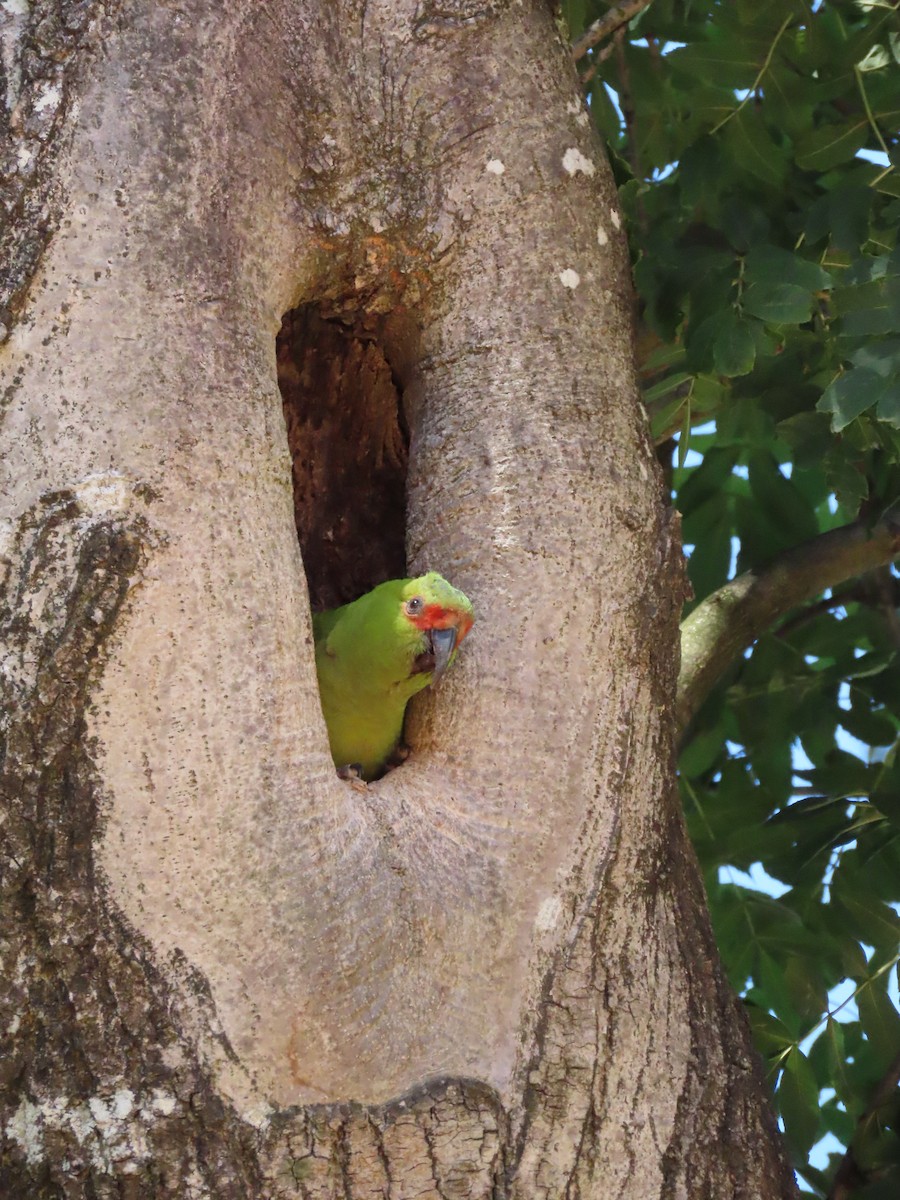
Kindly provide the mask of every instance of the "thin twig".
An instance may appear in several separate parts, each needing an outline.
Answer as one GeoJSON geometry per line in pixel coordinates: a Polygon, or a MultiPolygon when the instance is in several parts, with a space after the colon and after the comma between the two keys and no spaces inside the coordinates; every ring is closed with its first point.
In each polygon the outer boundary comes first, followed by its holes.
{"type": "Polygon", "coordinates": [[[824,597],[801,609],[778,627],[776,636],[781,639],[786,638],[822,614],[844,606],[844,604],[859,599],[858,588],[852,587],[839,592],[835,591],[828,597],[824,597]]]}
{"type": "Polygon", "coordinates": [[[897,619],[897,610],[900,606],[900,581],[889,574],[890,567],[874,571],[846,588],[832,590],[831,594],[801,609],[777,628],[778,638],[785,638],[823,613],[855,602],[878,607],[884,617],[889,629],[893,633],[894,623],[897,619]],[[884,570],[888,572],[886,584],[879,584],[878,595],[873,594],[873,587],[867,585],[867,581],[874,581],[879,572],[884,570]]]}
{"type": "Polygon", "coordinates": [[[888,157],[890,153],[873,114],[863,80],[861,71],[857,63],[853,69],[870,127],[884,154],[888,157]]]}
{"type": "MultiPolygon", "coordinates": [[[[863,103],[869,124],[885,156],[890,160],[890,153],[873,114],[859,66],[855,63],[854,71],[858,87],[863,103]]],[[[870,187],[875,187],[884,178],[894,170],[893,164],[889,162],[887,167],[870,182],[870,187]]]]}
{"type": "Polygon", "coordinates": [[[756,92],[771,64],[775,49],[784,33],[794,18],[792,13],[785,19],[775,35],[759,73],[744,98],[739,104],[736,109],[732,110],[724,117],[710,130],[710,134],[715,134],[740,112],[756,92]]]}
{"type": "Polygon", "coordinates": [[[596,73],[598,67],[610,57],[615,52],[615,42],[610,42],[593,56],[590,67],[580,78],[580,82],[583,86],[590,82],[596,73]]]}
{"type": "Polygon", "coordinates": [[[652,0],[623,0],[619,4],[612,8],[594,23],[578,38],[572,43],[571,50],[572,59],[577,62],[597,43],[627,23],[639,12],[650,4],[652,0]]]}

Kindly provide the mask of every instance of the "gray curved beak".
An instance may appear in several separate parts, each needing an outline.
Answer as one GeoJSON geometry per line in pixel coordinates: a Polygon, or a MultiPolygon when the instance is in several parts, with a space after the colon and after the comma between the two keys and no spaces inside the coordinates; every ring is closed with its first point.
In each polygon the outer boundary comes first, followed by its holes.
{"type": "Polygon", "coordinates": [[[430,631],[434,661],[434,667],[431,686],[437,686],[447,667],[456,645],[457,637],[457,630],[453,627],[442,629],[434,629],[430,631]]]}

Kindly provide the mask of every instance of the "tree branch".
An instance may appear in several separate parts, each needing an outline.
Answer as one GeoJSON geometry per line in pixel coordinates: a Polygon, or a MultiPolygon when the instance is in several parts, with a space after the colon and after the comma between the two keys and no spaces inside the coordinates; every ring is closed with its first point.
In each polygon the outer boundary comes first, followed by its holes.
{"type": "Polygon", "coordinates": [[[637,13],[648,6],[651,0],[623,0],[619,4],[612,8],[594,23],[578,38],[572,43],[571,50],[572,59],[577,62],[590,49],[605,37],[614,32],[633,18],[637,13]]]}
{"type": "Polygon", "coordinates": [[[583,87],[592,80],[600,65],[610,57],[616,51],[617,39],[614,39],[599,51],[592,57],[591,64],[587,71],[580,78],[580,82],[583,87]]]}
{"type": "MultiPolygon", "coordinates": [[[[853,1192],[867,1181],[867,1174],[857,1163],[851,1141],[835,1173],[827,1200],[847,1200],[853,1192]]],[[[900,1081],[900,1053],[894,1058],[873,1091],[871,1098],[857,1125],[857,1130],[862,1129],[865,1123],[872,1118],[877,1111],[890,1100],[900,1081]]]]}
{"type": "Polygon", "coordinates": [[[864,519],[823,534],[774,558],[766,567],[740,575],[706,598],[681,624],[682,658],[676,704],[679,729],[683,732],[727,667],[773,623],[828,588],[890,562],[900,555],[900,508],[895,507],[871,527],[864,519]]]}

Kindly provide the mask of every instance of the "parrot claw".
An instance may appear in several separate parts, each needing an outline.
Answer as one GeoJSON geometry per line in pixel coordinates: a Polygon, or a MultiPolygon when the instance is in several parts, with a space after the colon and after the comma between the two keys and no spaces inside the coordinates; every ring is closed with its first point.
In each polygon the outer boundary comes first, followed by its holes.
{"type": "Polygon", "coordinates": [[[358,763],[350,763],[337,768],[337,774],[339,778],[350,783],[351,787],[355,790],[360,792],[364,792],[368,791],[368,786],[362,776],[362,766],[358,763]]]}
{"type": "Polygon", "coordinates": [[[395,746],[388,759],[386,765],[388,771],[392,770],[402,765],[409,757],[411,753],[410,747],[401,742],[395,746]]]}

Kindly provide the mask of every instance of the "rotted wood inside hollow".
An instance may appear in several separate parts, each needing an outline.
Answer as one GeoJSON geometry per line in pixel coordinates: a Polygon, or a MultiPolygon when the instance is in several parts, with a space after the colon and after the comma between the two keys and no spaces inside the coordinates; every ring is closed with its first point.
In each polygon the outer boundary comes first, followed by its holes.
{"type": "Polygon", "coordinates": [[[405,487],[408,452],[408,436],[396,383],[382,348],[375,338],[332,319],[326,319],[309,305],[286,313],[277,341],[278,378],[282,394],[292,466],[295,520],[314,610],[333,607],[354,599],[385,579],[405,576],[405,487]]]}

